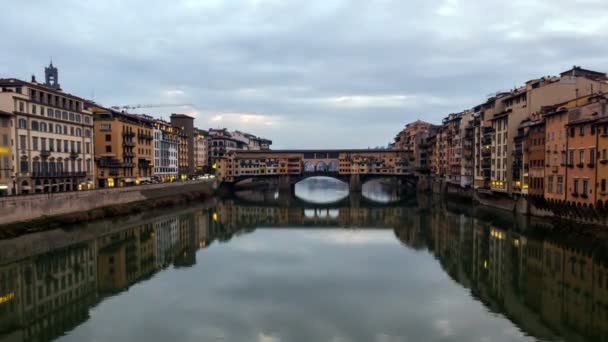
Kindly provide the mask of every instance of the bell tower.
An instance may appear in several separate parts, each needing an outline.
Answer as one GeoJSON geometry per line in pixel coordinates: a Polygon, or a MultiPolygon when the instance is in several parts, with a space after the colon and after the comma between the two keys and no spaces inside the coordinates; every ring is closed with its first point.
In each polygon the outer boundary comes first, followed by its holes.
{"type": "Polygon", "coordinates": [[[61,90],[60,84],[58,82],[58,68],[54,67],[51,60],[49,67],[45,67],[45,85],[49,87],[57,90],[61,90]]]}

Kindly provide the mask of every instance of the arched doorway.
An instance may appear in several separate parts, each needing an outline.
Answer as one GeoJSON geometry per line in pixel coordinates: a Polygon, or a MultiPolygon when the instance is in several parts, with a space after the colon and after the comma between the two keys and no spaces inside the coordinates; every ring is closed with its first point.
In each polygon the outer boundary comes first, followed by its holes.
{"type": "Polygon", "coordinates": [[[30,192],[30,187],[28,182],[24,180],[24,181],[21,182],[21,193],[24,194],[29,194],[30,192]]]}

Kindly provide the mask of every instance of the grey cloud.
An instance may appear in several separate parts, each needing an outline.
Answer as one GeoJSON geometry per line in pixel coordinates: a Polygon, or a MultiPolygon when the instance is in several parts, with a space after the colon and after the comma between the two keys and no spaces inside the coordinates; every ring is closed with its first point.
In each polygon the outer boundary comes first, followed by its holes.
{"type": "MultiPolygon", "coordinates": [[[[557,73],[575,64],[599,70],[608,70],[606,61],[608,26],[608,2],[590,0],[575,3],[563,0],[548,2],[519,0],[510,2],[450,0],[438,1],[319,1],[311,2],[259,0],[243,1],[175,1],[170,6],[160,1],[110,1],[86,2],[65,0],[49,3],[41,1],[15,2],[3,8],[0,18],[5,46],[10,46],[10,53],[0,54],[0,76],[27,78],[33,73],[40,75],[50,55],[60,68],[60,81],[66,90],[108,105],[137,103],[180,102],[197,104],[197,124],[202,127],[215,127],[214,114],[245,113],[267,116],[281,121],[281,126],[270,126],[236,120],[230,128],[251,130],[274,140],[276,147],[362,147],[386,144],[406,122],[419,118],[437,122],[447,113],[464,109],[483,101],[485,95],[500,89],[508,89],[532,78],[557,73]],[[345,97],[384,97],[388,96],[420,97],[420,100],[388,105],[377,102],[363,106],[336,106],[326,99],[345,97]],[[183,90],[181,97],[167,97],[167,90],[183,90]]],[[[170,109],[152,109],[150,114],[168,116],[170,109]]]]}

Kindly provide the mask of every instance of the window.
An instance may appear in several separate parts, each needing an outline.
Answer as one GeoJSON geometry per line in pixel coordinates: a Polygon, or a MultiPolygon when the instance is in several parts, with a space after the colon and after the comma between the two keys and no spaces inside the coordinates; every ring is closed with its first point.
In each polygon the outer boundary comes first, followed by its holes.
{"type": "Polygon", "coordinates": [[[105,149],[106,151],[106,153],[110,153],[112,152],[111,145],[107,145],[105,149]]]}
{"type": "Polygon", "coordinates": [[[591,148],[590,151],[590,157],[589,162],[591,165],[595,165],[596,155],[596,150],[595,148],[591,148]]]}
{"type": "Polygon", "coordinates": [[[49,139],[49,151],[54,151],[54,139],[49,139]]]}
{"type": "Polygon", "coordinates": [[[39,130],[39,123],[36,121],[32,121],[31,124],[31,129],[37,131],[39,130]]]}
{"type": "Polygon", "coordinates": [[[39,125],[39,127],[40,131],[45,132],[47,131],[47,124],[45,122],[41,122],[39,125]]]}
{"type": "Polygon", "coordinates": [[[26,129],[27,127],[27,121],[24,119],[19,119],[18,122],[18,128],[22,129],[26,129]]]}
{"type": "Polygon", "coordinates": [[[38,137],[33,137],[32,140],[33,144],[32,145],[32,150],[38,150],[38,137]]]}
{"type": "Polygon", "coordinates": [[[111,124],[101,124],[100,127],[100,131],[111,131],[111,124]]]}
{"type": "Polygon", "coordinates": [[[82,135],[82,129],[80,128],[76,128],[75,132],[76,134],[76,136],[81,137],[82,135]]]}
{"type": "Polygon", "coordinates": [[[26,140],[26,136],[24,135],[20,135],[19,140],[19,147],[24,150],[28,149],[27,148],[26,140]]]}
{"type": "Polygon", "coordinates": [[[29,164],[27,160],[21,160],[20,163],[20,172],[29,172],[29,164]]]}
{"type": "Polygon", "coordinates": [[[48,131],[49,133],[53,133],[54,129],[53,125],[54,124],[50,123],[48,125],[48,131]]]}
{"type": "Polygon", "coordinates": [[[553,193],[553,176],[549,176],[548,179],[548,185],[547,189],[548,193],[553,193]]]}
{"type": "Polygon", "coordinates": [[[585,126],[580,126],[580,133],[579,131],[580,136],[584,136],[585,132],[585,126]]]}
{"type": "Polygon", "coordinates": [[[7,118],[0,118],[0,126],[3,127],[8,127],[9,125],[9,119],[7,118]]]}
{"type": "Polygon", "coordinates": [[[64,152],[67,152],[65,153],[69,152],[69,142],[68,140],[64,140],[64,152]]]}
{"type": "Polygon", "coordinates": [[[70,152],[75,152],[75,143],[74,141],[70,141],[70,152]]]}
{"type": "Polygon", "coordinates": [[[589,180],[587,179],[583,179],[583,186],[582,193],[583,195],[587,195],[588,193],[588,186],[589,180]]]}
{"type": "Polygon", "coordinates": [[[62,134],[62,127],[63,126],[57,125],[55,129],[55,132],[58,134],[62,134]]]}
{"type": "Polygon", "coordinates": [[[62,152],[62,140],[58,139],[57,140],[57,152],[62,152]]]}
{"type": "Polygon", "coordinates": [[[36,105],[32,105],[32,112],[33,114],[37,114],[37,109],[36,105]]]}
{"type": "Polygon", "coordinates": [[[568,164],[573,165],[575,164],[574,155],[574,150],[572,149],[570,150],[569,151],[569,157],[570,163],[568,164]]]}
{"type": "Polygon", "coordinates": [[[71,113],[70,111],[69,116],[69,120],[71,121],[75,121],[75,117],[74,113],[71,113]]]}
{"type": "Polygon", "coordinates": [[[86,116],[85,115],[84,120],[85,124],[90,124],[90,117],[86,116]]]}
{"type": "Polygon", "coordinates": [[[75,131],[74,127],[70,127],[70,135],[73,136],[75,135],[75,131]]]}
{"type": "Polygon", "coordinates": [[[591,125],[591,127],[590,131],[591,135],[594,135],[596,131],[596,127],[595,125],[591,125]]]}
{"type": "Polygon", "coordinates": [[[90,144],[91,143],[87,142],[85,144],[85,153],[89,154],[90,152],[90,144]]]}
{"type": "Polygon", "coordinates": [[[89,129],[85,129],[84,131],[85,133],[85,137],[86,137],[90,138],[91,136],[91,131],[89,129]]]}
{"type": "Polygon", "coordinates": [[[601,191],[604,192],[606,191],[606,179],[602,179],[601,182],[601,191]]]}
{"type": "Polygon", "coordinates": [[[77,114],[76,113],[75,118],[76,122],[79,122],[80,124],[81,120],[81,115],[77,114]]]}
{"type": "Polygon", "coordinates": [[[575,135],[575,129],[576,128],[572,127],[570,129],[570,137],[574,137],[575,135]]]}
{"type": "Polygon", "coordinates": [[[580,164],[584,164],[585,162],[585,151],[584,149],[580,149],[579,152],[579,162],[580,164]]]}
{"type": "Polygon", "coordinates": [[[41,138],[41,149],[42,151],[46,151],[47,150],[46,146],[47,148],[47,139],[45,138],[41,138]]]}
{"type": "Polygon", "coordinates": [[[111,136],[110,134],[106,134],[105,136],[105,140],[106,142],[110,142],[111,140],[111,136]]]}
{"type": "Polygon", "coordinates": [[[557,176],[557,193],[559,194],[563,194],[563,176],[557,176]]]}
{"type": "Polygon", "coordinates": [[[579,190],[579,179],[575,178],[574,177],[573,186],[573,193],[577,194],[579,190]]]}
{"type": "Polygon", "coordinates": [[[9,139],[7,134],[3,134],[2,137],[2,146],[9,146],[9,139]]]}
{"type": "Polygon", "coordinates": [[[23,113],[24,111],[24,104],[23,102],[19,102],[19,111],[23,113]]]}
{"type": "Polygon", "coordinates": [[[77,152],[80,153],[82,152],[81,147],[81,142],[77,142],[77,152]]]}

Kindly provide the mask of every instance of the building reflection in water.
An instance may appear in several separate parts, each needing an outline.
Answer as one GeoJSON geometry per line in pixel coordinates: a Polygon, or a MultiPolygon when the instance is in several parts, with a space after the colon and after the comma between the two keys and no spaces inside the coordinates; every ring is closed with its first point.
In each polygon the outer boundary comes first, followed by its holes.
{"type": "Polygon", "coordinates": [[[89,319],[89,310],[108,297],[116,294],[168,267],[182,268],[196,265],[197,251],[210,245],[215,241],[226,242],[239,235],[252,232],[257,228],[325,228],[329,227],[377,229],[393,229],[396,237],[406,248],[427,251],[435,257],[445,272],[492,312],[506,316],[528,334],[541,339],[552,339],[606,341],[608,334],[608,274],[604,244],[581,238],[561,240],[548,234],[524,233],[538,231],[529,226],[524,229],[508,229],[513,223],[494,223],[443,207],[405,206],[319,208],[239,205],[229,199],[210,209],[197,209],[142,220],[138,223],[110,229],[89,238],[70,232],[52,248],[33,247],[27,238],[0,242],[0,249],[8,243],[19,245],[10,262],[0,266],[0,341],[51,341],[89,319]]]}

